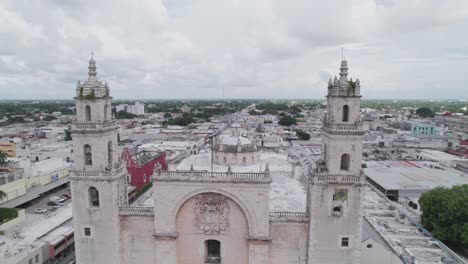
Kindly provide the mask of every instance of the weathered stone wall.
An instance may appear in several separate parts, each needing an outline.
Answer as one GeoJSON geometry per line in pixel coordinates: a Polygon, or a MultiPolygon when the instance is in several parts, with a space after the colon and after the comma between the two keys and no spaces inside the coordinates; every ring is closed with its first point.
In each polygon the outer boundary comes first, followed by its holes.
{"type": "MultiPolygon", "coordinates": [[[[232,202],[236,217],[231,221],[238,232],[243,232],[243,243],[239,237],[233,239],[239,242],[239,246],[243,247],[248,244],[250,263],[261,264],[263,263],[268,264],[268,249],[262,239],[269,238],[269,199],[270,183],[248,182],[242,183],[242,182],[204,181],[188,181],[156,181],[154,193],[155,207],[155,231],[157,239],[156,244],[156,262],[163,261],[162,263],[175,264],[175,258],[180,254],[177,243],[187,238],[182,232],[189,232],[188,228],[194,229],[190,222],[176,222],[177,215],[180,210],[182,215],[193,213],[189,209],[185,209],[184,204],[197,195],[207,193],[215,193],[228,197],[232,202]],[[239,219],[241,211],[245,217],[245,226],[239,219]],[[178,231],[179,228],[185,231],[178,231]]],[[[228,237],[221,236],[224,242],[230,244],[228,237]]],[[[200,251],[201,242],[196,242],[196,248],[200,251]]],[[[177,262],[180,263],[195,263],[193,262],[177,262]]],[[[242,262],[228,262],[231,263],[244,263],[242,262]]],[[[187,221],[194,218],[188,217],[187,221]]],[[[190,208],[191,203],[186,204],[190,208]]]]}
{"type": "Polygon", "coordinates": [[[272,239],[270,247],[270,264],[303,264],[307,263],[307,251],[308,229],[308,222],[299,222],[283,220],[270,221],[270,234],[272,239]]]}
{"type": "Polygon", "coordinates": [[[362,225],[362,203],[364,195],[364,186],[339,184],[329,185],[323,185],[315,184],[311,186],[310,194],[310,211],[311,213],[309,231],[309,264],[322,263],[348,263],[359,264],[359,261],[362,225]],[[348,190],[347,199],[342,201],[334,201],[335,189],[344,189],[348,190]],[[333,214],[333,206],[342,206],[342,216],[337,216],[333,214]],[[349,247],[342,247],[341,244],[342,237],[349,237],[349,247]]]}
{"type": "Polygon", "coordinates": [[[184,203],[177,214],[176,223],[177,237],[176,241],[177,245],[177,264],[205,263],[206,250],[205,241],[211,239],[219,241],[221,245],[221,260],[223,264],[229,264],[248,263],[248,226],[246,218],[241,208],[233,201],[225,196],[211,193],[197,195],[184,203]],[[213,217],[216,224],[212,227],[202,227],[210,223],[203,223],[210,220],[204,218],[209,216],[210,212],[202,213],[204,204],[209,203],[210,196],[220,200],[224,213],[221,218],[226,217],[225,222],[218,226],[216,222],[220,218],[213,217]],[[221,231],[217,232],[218,227],[221,231]]]}
{"type": "Polygon", "coordinates": [[[111,120],[112,114],[111,99],[100,99],[96,98],[95,100],[76,100],[76,118],[77,122],[81,123],[90,122],[96,123],[97,122],[102,122],[111,120]],[[91,120],[89,121],[86,120],[86,112],[85,110],[86,106],[89,106],[91,111],[91,120]]]}
{"type": "Polygon", "coordinates": [[[122,243],[121,244],[121,255],[122,263],[130,264],[151,263],[155,263],[155,240],[153,236],[154,234],[154,216],[121,216],[120,226],[122,243]]]}

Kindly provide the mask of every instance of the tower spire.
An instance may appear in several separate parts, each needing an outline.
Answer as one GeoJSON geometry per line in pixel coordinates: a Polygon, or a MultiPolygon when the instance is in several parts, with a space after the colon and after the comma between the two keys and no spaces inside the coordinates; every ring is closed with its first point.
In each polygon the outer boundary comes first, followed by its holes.
{"type": "Polygon", "coordinates": [[[88,73],[89,77],[89,80],[96,80],[97,71],[96,63],[93,57],[94,57],[94,52],[91,52],[91,59],[89,61],[89,65],[88,69],[89,69],[88,73]]]}

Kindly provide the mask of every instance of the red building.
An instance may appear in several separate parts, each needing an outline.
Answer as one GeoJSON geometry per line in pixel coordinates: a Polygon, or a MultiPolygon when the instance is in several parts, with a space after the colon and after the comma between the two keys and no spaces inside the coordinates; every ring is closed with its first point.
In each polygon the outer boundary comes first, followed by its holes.
{"type": "Polygon", "coordinates": [[[127,169],[130,175],[130,184],[138,190],[142,187],[150,182],[150,178],[154,171],[155,166],[157,163],[161,165],[161,170],[167,170],[166,156],[164,152],[155,154],[151,152],[143,152],[133,156],[129,149],[126,147],[122,153],[122,157],[126,163],[127,169]]]}

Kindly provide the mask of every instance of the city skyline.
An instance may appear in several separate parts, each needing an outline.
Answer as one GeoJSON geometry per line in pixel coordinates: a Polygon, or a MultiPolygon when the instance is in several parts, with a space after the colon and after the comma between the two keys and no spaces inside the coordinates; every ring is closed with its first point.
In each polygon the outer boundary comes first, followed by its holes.
{"type": "Polygon", "coordinates": [[[351,67],[350,76],[367,76],[362,85],[364,99],[467,99],[464,71],[468,63],[463,31],[468,25],[468,3],[464,1],[431,1],[417,2],[384,0],[336,1],[302,1],[290,4],[279,1],[191,1],[179,0],[175,1],[145,1],[137,6],[121,1],[102,1],[95,3],[90,1],[70,2],[43,1],[39,4],[22,1],[5,1],[0,4],[0,13],[3,20],[0,31],[6,43],[0,51],[0,87],[3,99],[68,99],[72,97],[77,80],[83,81],[87,70],[85,65],[94,51],[98,69],[98,78],[107,80],[112,85],[115,99],[218,99],[222,98],[231,99],[321,99],[324,95],[323,88],[336,71],[342,47],[351,67]]]}

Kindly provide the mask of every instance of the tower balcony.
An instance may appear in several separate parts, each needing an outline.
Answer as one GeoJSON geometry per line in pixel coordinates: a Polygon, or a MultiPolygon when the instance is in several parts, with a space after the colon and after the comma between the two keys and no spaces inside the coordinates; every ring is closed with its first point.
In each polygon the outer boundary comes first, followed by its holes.
{"type": "Polygon", "coordinates": [[[98,178],[110,178],[119,177],[121,174],[126,172],[126,167],[122,164],[111,170],[90,171],[86,170],[72,170],[72,178],[74,177],[81,178],[85,177],[98,178]]]}
{"type": "Polygon", "coordinates": [[[71,128],[72,131],[94,131],[106,129],[112,129],[116,128],[116,125],[114,121],[108,121],[106,122],[96,122],[92,123],[90,122],[80,123],[76,122],[72,123],[71,128]]]}
{"type": "Polygon", "coordinates": [[[365,179],[366,178],[361,175],[355,176],[357,175],[333,175],[317,174],[312,177],[312,183],[327,183],[348,184],[365,184],[365,179]]]}
{"type": "Polygon", "coordinates": [[[353,134],[360,135],[364,134],[363,129],[363,124],[360,122],[352,124],[343,123],[341,124],[333,124],[326,122],[325,122],[323,126],[323,130],[330,133],[341,134],[353,134]]]}

